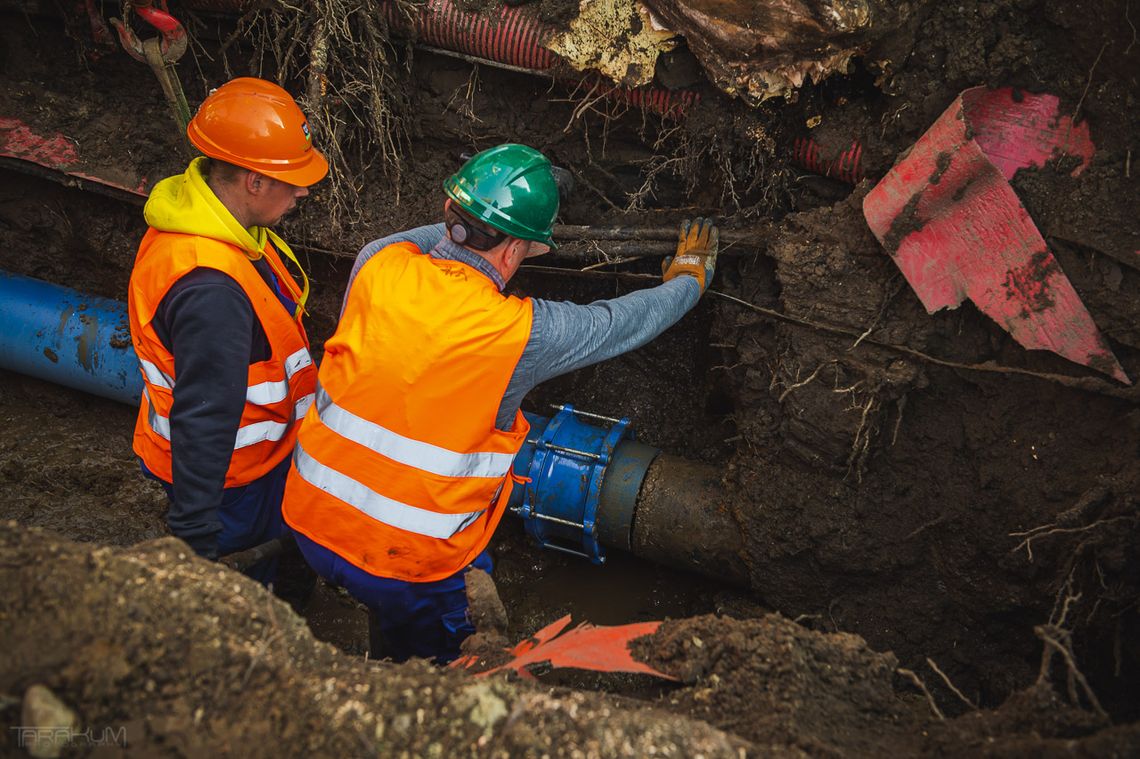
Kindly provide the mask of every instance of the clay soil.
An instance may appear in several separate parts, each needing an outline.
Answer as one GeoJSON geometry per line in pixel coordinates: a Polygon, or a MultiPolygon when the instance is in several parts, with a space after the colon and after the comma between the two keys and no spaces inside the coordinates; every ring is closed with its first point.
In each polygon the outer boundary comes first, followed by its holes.
{"type": "MultiPolygon", "coordinates": [[[[510,139],[538,146],[576,177],[560,221],[573,225],[662,227],[689,215],[714,214],[743,241],[719,266],[714,293],[662,338],[636,352],[548,383],[526,402],[541,414],[554,401],[633,420],[643,441],[720,468],[743,541],[749,587],[736,588],[618,556],[601,569],[534,549],[512,523],[495,539],[496,581],[510,616],[507,638],[518,640],[567,612],[602,625],[671,617],[654,636],[634,643],[634,655],[678,679],[544,675],[537,683],[366,660],[361,612],[350,600],[323,586],[300,614],[242,576],[195,558],[166,532],[162,492],[141,478],[129,445],[134,410],[0,371],[0,579],[0,723],[17,727],[25,689],[46,684],[90,726],[126,726],[129,750],[142,754],[671,755],[1137,755],[1140,746],[1140,394],[1049,354],[1027,352],[971,305],[928,315],[865,224],[860,203],[869,188],[965,88],[984,84],[1052,92],[1091,129],[1097,156],[1078,178],[1065,163],[1017,174],[1012,184],[1129,376],[1140,379],[1140,226],[1136,135],[1140,134],[1140,11],[1123,1],[963,0],[956,3],[910,2],[905,22],[854,62],[850,73],[753,109],[702,86],[702,102],[679,123],[585,96],[562,84],[393,45],[401,160],[358,165],[359,208],[333,224],[331,189],[320,185],[283,231],[302,253],[314,280],[311,332],[318,346],[332,332],[353,253],[370,238],[437,220],[441,183],[466,153],[510,139]],[[791,145],[810,125],[820,145],[863,141],[868,181],[851,188],[791,165],[791,145]]],[[[186,158],[149,70],[123,55],[96,49],[82,26],[68,28],[34,3],[0,4],[0,114],[74,138],[86,170],[130,186],[180,171],[186,158]]],[[[142,224],[139,203],[4,169],[0,178],[0,267],[121,299],[142,224]]],[[[518,294],[583,301],[643,287],[658,263],[653,259],[586,271],[564,258],[521,272],[511,285],[518,294]]],[[[233,19],[194,15],[196,46],[179,70],[192,103],[231,73],[272,73],[272,60],[240,42],[210,57],[233,31],[233,19]]],[[[543,17],[561,24],[571,4],[542,0],[543,17]]]]}

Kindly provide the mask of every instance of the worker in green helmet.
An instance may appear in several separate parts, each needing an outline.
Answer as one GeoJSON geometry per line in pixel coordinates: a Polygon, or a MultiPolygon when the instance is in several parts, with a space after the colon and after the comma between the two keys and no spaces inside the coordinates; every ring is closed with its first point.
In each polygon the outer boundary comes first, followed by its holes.
{"type": "Polygon", "coordinates": [[[666,261],[663,284],[614,299],[581,305],[505,295],[502,290],[523,261],[556,247],[551,235],[560,200],[549,160],[532,148],[509,143],[477,154],[445,182],[444,224],[407,231],[366,245],[358,257],[336,333],[326,342],[315,403],[302,424],[284,497],[283,514],[309,564],[330,583],[345,588],[371,610],[371,654],[401,660],[416,656],[444,663],[458,656],[460,642],[474,631],[468,620],[464,574],[469,567],[492,570],[487,545],[506,508],[516,478],[510,467],[530,428],[519,407],[526,393],[543,381],[640,347],[670,326],[695,305],[712,276],[717,254],[717,228],[704,218],[682,223],[676,255],[666,261]]]}

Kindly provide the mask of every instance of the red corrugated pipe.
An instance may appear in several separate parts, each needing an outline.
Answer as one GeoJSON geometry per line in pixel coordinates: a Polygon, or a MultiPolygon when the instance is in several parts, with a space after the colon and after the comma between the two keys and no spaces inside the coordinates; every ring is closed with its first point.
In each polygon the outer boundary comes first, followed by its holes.
{"type": "Polygon", "coordinates": [[[822,148],[813,138],[800,137],[795,140],[792,160],[796,164],[809,171],[855,185],[865,177],[861,163],[863,148],[858,140],[853,140],[849,148],[838,153],[833,149],[822,148]]]}
{"type": "MultiPolygon", "coordinates": [[[[544,45],[557,31],[541,23],[534,11],[524,6],[502,6],[497,14],[479,14],[463,10],[452,0],[429,0],[410,22],[418,42],[527,72],[579,79],[583,76],[574,70],[563,58],[544,45]]],[[[606,97],[665,115],[680,116],[685,108],[700,100],[697,92],[653,87],[627,88],[621,86],[608,88],[606,97]]],[[[395,29],[408,29],[408,21],[400,13],[396,3],[390,2],[385,4],[386,18],[395,29]]]]}
{"type": "MultiPolygon", "coordinates": [[[[411,22],[418,41],[449,50],[541,73],[557,67],[564,61],[558,55],[543,45],[552,36],[553,30],[541,24],[533,12],[520,7],[502,6],[497,17],[465,11],[450,0],[429,0],[411,22]]],[[[406,28],[406,20],[400,14],[395,2],[385,3],[387,20],[396,28],[406,28]]]]}
{"type": "Polygon", "coordinates": [[[618,88],[609,93],[610,98],[627,103],[635,107],[641,107],[665,115],[682,116],[685,108],[699,102],[700,96],[695,90],[671,90],[660,87],[645,87],[643,88],[618,88]]]}
{"type": "MultiPolygon", "coordinates": [[[[392,28],[414,34],[418,43],[523,72],[580,80],[584,77],[559,56],[544,45],[557,31],[542,23],[534,10],[525,6],[502,6],[497,13],[482,14],[466,11],[452,0],[427,0],[410,20],[402,14],[396,2],[384,2],[384,16],[392,28]]],[[[698,92],[657,87],[630,88],[618,86],[606,90],[606,97],[665,115],[680,116],[686,106],[690,106],[699,100],[698,92]]],[[[248,4],[248,0],[190,0],[190,6],[216,11],[223,10],[238,12],[248,4]]]]}

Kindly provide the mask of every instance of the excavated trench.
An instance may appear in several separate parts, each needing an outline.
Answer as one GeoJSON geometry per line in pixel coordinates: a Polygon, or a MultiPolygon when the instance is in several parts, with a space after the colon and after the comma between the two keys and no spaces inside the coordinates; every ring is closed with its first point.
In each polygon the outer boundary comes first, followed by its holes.
{"type": "MultiPolygon", "coordinates": [[[[1018,174],[1012,184],[1130,377],[1140,377],[1140,230],[1135,167],[1139,54],[1126,3],[967,0],[952,8],[916,2],[898,32],[854,62],[851,74],[751,108],[698,84],[703,99],[680,122],[588,96],[547,80],[396,45],[387,58],[400,73],[392,99],[405,125],[400,171],[377,154],[356,178],[361,204],[346,211],[333,187],[319,187],[283,231],[303,254],[314,284],[310,332],[318,346],[333,330],[353,254],[367,239],[437,220],[440,184],[466,153],[508,140],[534,144],[575,176],[560,221],[596,227],[668,228],[685,216],[716,213],[738,241],[717,270],[716,290],[677,326],[643,349],[543,385],[523,408],[545,414],[554,402],[633,421],[643,442],[718,470],[749,581],[741,588],[614,552],[603,568],[532,546],[516,522],[506,522],[493,544],[496,584],[509,613],[508,639],[518,641],[566,613],[599,625],[672,618],[634,654],[680,680],[667,686],[634,676],[548,675],[540,688],[407,666],[364,663],[365,618],[352,600],[322,585],[297,616],[236,575],[185,558],[165,535],[162,493],[142,478],[130,449],[133,410],[23,376],[0,371],[0,497],[7,523],[0,531],[0,636],[8,654],[0,664],[0,719],[17,727],[24,688],[42,682],[79,710],[86,724],[128,725],[138,747],[188,754],[237,746],[256,756],[285,740],[290,753],[362,751],[631,754],[662,746],[683,755],[763,751],[812,754],[1054,752],[1075,739],[1091,754],[1140,751],[1140,502],[1140,395],[1106,381],[1086,390],[1055,380],[1092,374],[1045,352],[1027,352],[972,305],[928,315],[864,221],[860,204],[873,181],[853,187],[791,166],[797,136],[831,147],[863,142],[862,172],[873,180],[918,138],[962,89],[981,84],[1052,92],[1090,124],[1098,153],[1080,177],[1055,164],[1018,174]],[[1051,639],[1073,656],[1041,661],[1051,639]],[[869,63],[878,56],[894,61],[887,75],[869,63]]],[[[123,55],[93,55],[52,16],[26,12],[33,2],[0,18],[0,115],[74,138],[86,170],[129,186],[179,171],[186,158],[149,69],[123,55]]],[[[8,162],[0,170],[0,268],[121,299],[143,224],[138,204],[123,194],[76,189],[8,162]]],[[[511,282],[516,294],[583,302],[640,288],[657,268],[659,254],[580,272],[582,261],[540,261],[511,282]]],[[[197,64],[179,67],[190,101],[224,78],[223,62],[202,53],[228,38],[234,22],[203,13],[195,24],[197,64]]],[[[239,44],[225,62],[234,73],[256,72],[239,44]]],[[[543,1],[542,13],[557,23],[569,4],[543,1]]]]}

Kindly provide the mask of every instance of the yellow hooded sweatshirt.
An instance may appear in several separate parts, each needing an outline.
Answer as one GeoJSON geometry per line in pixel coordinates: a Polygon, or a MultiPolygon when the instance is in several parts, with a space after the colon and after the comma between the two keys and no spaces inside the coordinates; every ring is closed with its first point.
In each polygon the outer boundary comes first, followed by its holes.
{"type": "MultiPolygon", "coordinates": [[[[253,261],[263,257],[266,243],[271,242],[275,249],[295,265],[302,278],[303,286],[298,308],[303,311],[309,294],[309,279],[289,246],[277,234],[265,227],[244,228],[217,197],[207,184],[203,171],[207,158],[195,158],[184,173],[164,179],[155,185],[144,208],[144,217],[148,225],[160,231],[205,237],[238,247],[253,261]]],[[[288,272],[275,272],[276,277],[289,277],[288,272]]],[[[272,269],[272,257],[268,257],[272,269]]]]}

